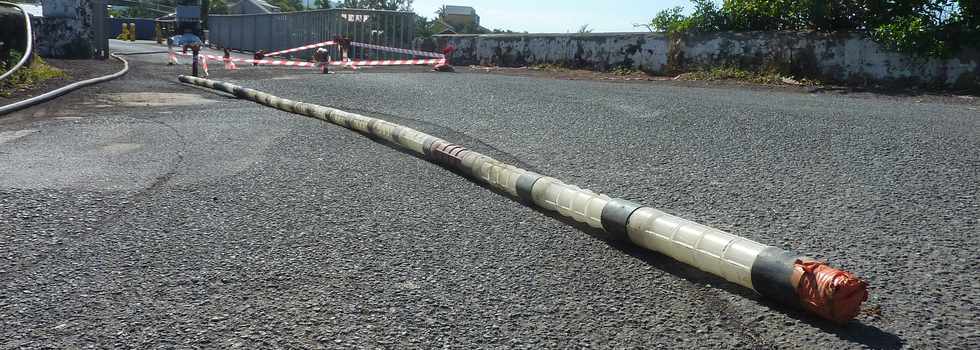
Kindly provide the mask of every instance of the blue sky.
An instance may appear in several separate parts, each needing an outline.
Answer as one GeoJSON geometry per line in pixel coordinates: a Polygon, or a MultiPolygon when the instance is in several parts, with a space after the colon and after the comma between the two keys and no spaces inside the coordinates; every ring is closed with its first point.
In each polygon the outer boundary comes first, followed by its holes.
{"type": "Polygon", "coordinates": [[[430,18],[435,17],[434,12],[443,5],[457,5],[474,7],[481,20],[481,25],[490,29],[508,29],[516,31],[560,33],[577,31],[582,25],[587,24],[597,32],[641,31],[646,29],[632,27],[634,23],[648,23],[657,12],[668,7],[681,6],[689,7],[689,0],[629,0],[611,1],[589,0],[477,0],[415,0],[413,6],[417,14],[430,18]]]}

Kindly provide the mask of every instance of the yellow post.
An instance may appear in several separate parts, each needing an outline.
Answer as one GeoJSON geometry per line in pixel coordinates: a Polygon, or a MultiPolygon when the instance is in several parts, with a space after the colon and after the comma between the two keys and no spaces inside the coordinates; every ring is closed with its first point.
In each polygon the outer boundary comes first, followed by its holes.
{"type": "Polygon", "coordinates": [[[126,23],[122,23],[121,27],[121,31],[119,35],[118,35],[116,39],[121,40],[127,40],[128,30],[128,24],[126,23]]]}
{"type": "Polygon", "coordinates": [[[129,36],[130,41],[135,41],[136,39],[136,24],[134,23],[130,23],[130,38],[129,36]]]}
{"type": "Polygon", "coordinates": [[[161,29],[159,22],[155,22],[155,39],[158,44],[162,44],[163,40],[162,36],[161,29]]]}

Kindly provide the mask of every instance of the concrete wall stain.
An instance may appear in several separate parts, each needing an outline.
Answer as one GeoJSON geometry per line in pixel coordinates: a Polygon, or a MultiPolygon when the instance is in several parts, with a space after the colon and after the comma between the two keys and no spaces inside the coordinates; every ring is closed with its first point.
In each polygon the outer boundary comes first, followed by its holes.
{"type": "Polygon", "coordinates": [[[452,43],[457,49],[452,57],[454,63],[508,66],[520,66],[538,64],[559,64],[577,68],[605,70],[621,67],[635,68],[653,74],[671,75],[687,71],[713,67],[728,66],[751,70],[774,70],[801,78],[815,78],[826,81],[856,84],[911,84],[962,88],[966,86],[977,88],[980,51],[968,50],[951,59],[918,58],[887,50],[861,33],[767,32],[720,32],[702,34],[670,35],[659,33],[524,34],[466,35],[439,35],[418,43],[433,42],[437,48],[452,43]]]}
{"type": "Polygon", "coordinates": [[[32,18],[32,23],[34,27],[35,41],[38,53],[44,57],[89,59],[95,55],[95,33],[93,23],[92,2],[88,0],[43,0],[44,18],[32,18]]]}

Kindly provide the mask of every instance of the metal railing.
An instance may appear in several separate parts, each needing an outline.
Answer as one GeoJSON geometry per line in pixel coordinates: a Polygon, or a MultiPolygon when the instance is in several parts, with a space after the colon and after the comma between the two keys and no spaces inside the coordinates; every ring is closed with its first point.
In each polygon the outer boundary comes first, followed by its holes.
{"type": "MultiPolygon", "coordinates": [[[[338,36],[347,37],[353,41],[397,48],[411,48],[415,37],[416,15],[410,12],[350,9],[331,9],[323,10],[270,14],[209,16],[209,42],[217,47],[249,51],[276,51],[330,40],[338,36]]],[[[356,47],[351,50],[350,57],[357,59],[404,59],[412,56],[400,53],[386,52],[356,47]]],[[[313,51],[304,51],[290,54],[294,57],[309,58],[313,51]]],[[[334,59],[339,59],[338,53],[333,52],[334,59]]]]}

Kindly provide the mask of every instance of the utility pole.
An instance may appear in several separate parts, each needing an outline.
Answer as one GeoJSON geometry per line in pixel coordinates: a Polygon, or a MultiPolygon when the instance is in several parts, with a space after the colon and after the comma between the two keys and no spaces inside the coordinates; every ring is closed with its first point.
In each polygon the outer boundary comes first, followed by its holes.
{"type": "Polygon", "coordinates": [[[202,16],[201,0],[177,0],[176,15],[175,17],[177,30],[182,41],[178,44],[183,47],[185,51],[189,47],[192,51],[192,75],[198,76],[199,53],[200,48],[203,43],[204,32],[202,28],[201,20],[202,16]]]}
{"type": "Polygon", "coordinates": [[[201,11],[200,18],[202,30],[209,30],[208,21],[209,10],[210,4],[210,0],[201,0],[201,11]]]}

